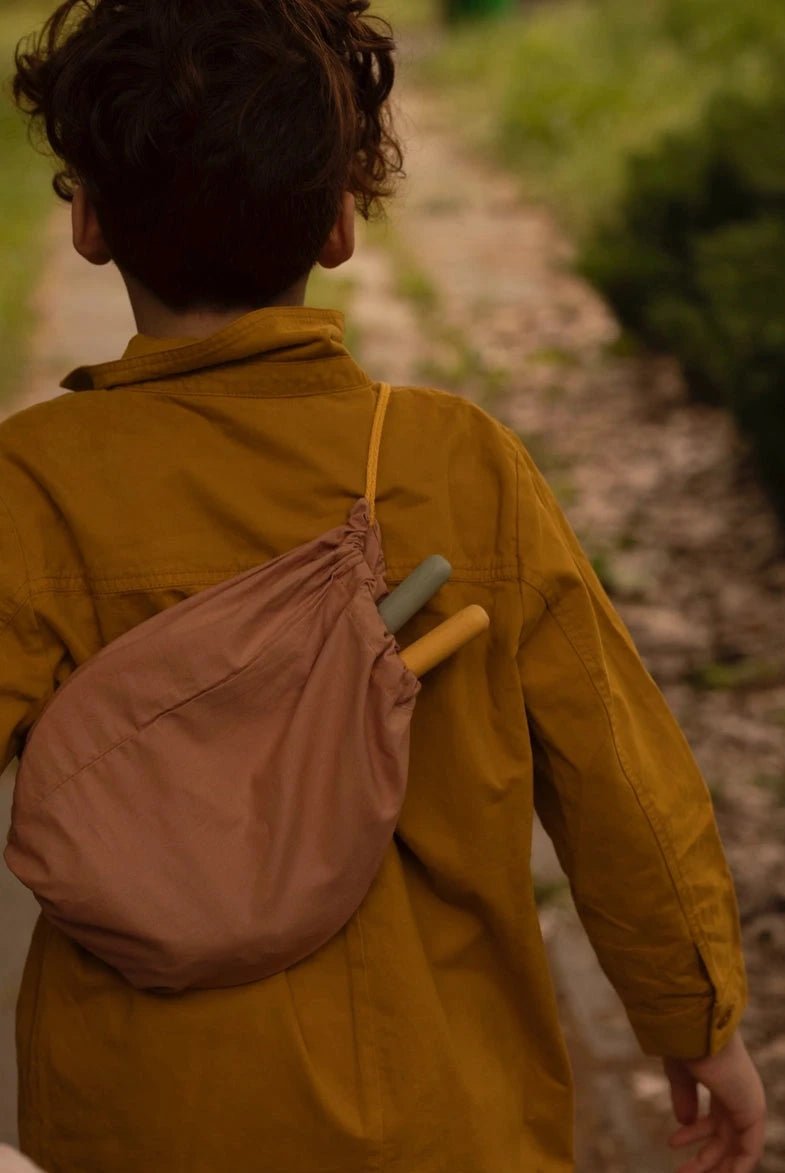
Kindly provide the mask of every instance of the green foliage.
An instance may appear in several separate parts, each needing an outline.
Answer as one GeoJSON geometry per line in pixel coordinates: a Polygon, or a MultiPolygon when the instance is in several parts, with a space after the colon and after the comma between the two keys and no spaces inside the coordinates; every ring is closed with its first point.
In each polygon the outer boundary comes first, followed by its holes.
{"type": "Polygon", "coordinates": [[[371,12],[381,16],[391,22],[394,31],[407,30],[416,30],[431,26],[439,16],[441,9],[440,0],[377,0],[372,4],[371,12]]]}
{"type": "Polygon", "coordinates": [[[521,7],[519,16],[458,30],[421,67],[426,77],[450,89],[450,100],[462,129],[480,144],[489,146],[523,176],[527,192],[556,205],[569,229],[583,237],[619,198],[623,189],[627,155],[653,147],[666,132],[692,127],[719,88],[754,97],[765,93],[785,53],[785,17],[782,6],[767,0],[648,0],[632,4],[627,0],[564,0],[558,3],[521,7]]]}
{"type": "Polygon", "coordinates": [[[666,137],[655,151],[629,160],[626,191],[615,214],[599,229],[584,251],[580,268],[610,299],[625,326],[636,331],[652,346],[678,355],[697,397],[728,406],[755,447],[761,472],[774,501],[785,517],[785,184],[785,94],[774,92],[765,100],[751,100],[728,94],[717,94],[693,130],[666,137]]]}
{"type": "Polygon", "coordinates": [[[466,20],[474,20],[482,18],[490,18],[507,11],[513,6],[514,0],[442,0],[441,5],[443,14],[448,23],[466,20]]]}
{"type": "Polygon", "coordinates": [[[493,25],[457,30],[423,67],[426,77],[448,87],[456,119],[472,141],[490,148],[523,177],[524,195],[542,198],[556,208],[583,248],[582,271],[608,296],[626,328],[625,340],[634,337],[680,358],[696,397],[728,406],[755,447],[765,484],[785,518],[785,101],[780,80],[785,52],[785,4],[766,0],[565,0],[559,4],[539,5],[493,25]]]}
{"type": "Polygon", "coordinates": [[[20,374],[31,324],[30,298],[45,252],[41,228],[47,211],[54,206],[55,197],[51,185],[54,166],[32,147],[28,140],[25,120],[12,104],[10,80],[14,70],[13,52],[19,40],[39,27],[51,9],[49,5],[31,0],[29,3],[8,3],[0,9],[0,165],[3,179],[0,189],[0,252],[3,262],[0,268],[0,349],[4,358],[0,368],[0,401],[13,391],[20,374]]]}
{"type": "Polygon", "coordinates": [[[312,307],[332,309],[343,314],[345,321],[344,343],[349,351],[356,356],[361,353],[362,343],[362,336],[352,315],[352,308],[356,292],[356,283],[353,278],[344,276],[342,270],[326,270],[318,265],[311,271],[305,300],[305,304],[312,307]]]}
{"type": "Polygon", "coordinates": [[[607,551],[601,550],[594,553],[590,556],[590,563],[598,579],[606,592],[610,595],[614,595],[616,586],[611,559],[607,551]]]}
{"type": "Polygon", "coordinates": [[[420,312],[429,313],[437,309],[439,301],[438,293],[433,283],[426,273],[414,266],[405,267],[401,266],[397,274],[397,285],[399,295],[410,301],[420,312]]]}
{"type": "Polygon", "coordinates": [[[717,59],[735,63],[743,53],[768,54],[773,66],[781,61],[785,31],[779,6],[771,0],[665,0],[662,9],[662,27],[675,43],[686,47],[694,59],[717,59]]]}
{"type": "Polygon", "coordinates": [[[754,778],[754,783],[763,789],[770,791],[774,796],[777,803],[781,805],[785,805],[785,775],[759,775],[754,778]]]}
{"type": "Polygon", "coordinates": [[[569,883],[566,877],[549,881],[535,879],[533,883],[535,901],[538,907],[553,905],[563,906],[569,904],[571,895],[569,883]]]}
{"type": "Polygon", "coordinates": [[[753,659],[743,659],[732,663],[720,662],[712,662],[696,668],[688,674],[688,680],[694,687],[703,691],[731,690],[762,687],[780,682],[782,675],[781,667],[777,663],[753,659]]]}
{"type": "Polygon", "coordinates": [[[538,364],[560,367],[574,367],[580,365],[580,359],[577,354],[562,347],[554,346],[544,346],[528,355],[528,361],[538,364]]]}

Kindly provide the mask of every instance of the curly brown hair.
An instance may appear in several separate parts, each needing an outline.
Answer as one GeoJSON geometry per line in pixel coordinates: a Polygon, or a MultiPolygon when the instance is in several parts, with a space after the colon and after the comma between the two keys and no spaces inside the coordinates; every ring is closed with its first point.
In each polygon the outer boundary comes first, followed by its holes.
{"type": "Polygon", "coordinates": [[[388,101],[395,79],[394,42],[389,22],[366,14],[370,0],[64,0],[41,29],[16,45],[13,98],[64,166],[52,179],[56,195],[71,203],[76,184],[85,186],[114,261],[175,313],[198,308],[217,310],[267,306],[311,272],[339,214],[344,191],[351,191],[365,220],[383,211],[382,200],[394,194],[394,175],[404,175],[402,150],[395,135],[388,101]]]}

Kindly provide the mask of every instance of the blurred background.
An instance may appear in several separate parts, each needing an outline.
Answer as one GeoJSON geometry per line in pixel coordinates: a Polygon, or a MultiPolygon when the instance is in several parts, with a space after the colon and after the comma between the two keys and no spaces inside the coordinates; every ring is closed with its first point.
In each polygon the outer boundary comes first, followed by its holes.
{"type": "MultiPolygon", "coordinates": [[[[769,1092],[771,1124],[764,1173],[785,1172],[785,380],[785,6],[778,0],[417,0],[379,0],[370,10],[391,20],[400,49],[394,111],[409,172],[386,216],[362,225],[357,256],[337,272],[315,272],[307,300],[345,312],[348,345],[374,378],[439,387],[469,397],[517,431],[544,472],[692,746],[707,780],[739,897],[751,994],[742,1030],[769,1092]]],[[[54,9],[52,2],[0,0],[0,251],[0,418],[62,392],[58,382],[75,365],[118,358],[135,329],[119,273],[85,265],[70,247],[70,212],[51,192],[53,163],[33,149],[8,93],[14,46],[54,9]]],[[[536,889],[578,1085],[578,1169],[654,1173],[676,1166],[663,1141],[672,1128],[667,1089],[657,1061],[640,1057],[619,1004],[579,931],[567,884],[540,829],[533,845],[536,889]]],[[[14,1138],[13,1006],[36,905],[5,869],[0,869],[0,1140],[14,1138]]],[[[15,762],[0,783],[0,826],[7,826],[15,762]]]]}

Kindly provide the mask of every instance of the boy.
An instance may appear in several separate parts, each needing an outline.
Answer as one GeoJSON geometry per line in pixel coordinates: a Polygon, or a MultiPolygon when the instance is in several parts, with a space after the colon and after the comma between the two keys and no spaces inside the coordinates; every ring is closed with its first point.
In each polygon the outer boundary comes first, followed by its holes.
{"type": "MultiPolygon", "coordinates": [[[[472,602],[491,614],[491,631],[428,677],[414,717],[408,794],[394,840],[363,905],[340,933],[303,962],[262,982],[165,998],[138,991],[42,917],[36,925],[19,1002],[20,1134],[24,1151],[50,1173],[127,1173],[141,1169],[252,1173],[359,1173],[382,1168],[403,1173],[564,1173],[572,1168],[572,1084],[532,892],[529,849],[535,807],[555,844],[584,925],[646,1053],[663,1056],[681,1128],[671,1143],[708,1142],[681,1173],[752,1173],[762,1150],[765,1109],[762,1087],[737,1030],[747,997],[736,904],[707,789],[689,749],[538,470],[515,434],[465,400],[431,388],[396,388],[383,433],[377,500],[390,588],[438,549],[454,566],[451,581],[398,635],[403,646],[472,602]],[[697,1121],[697,1082],[713,1092],[711,1114],[697,1121]]],[[[357,365],[343,344],[342,316],[302,306],[313,265],[336,267],[353,255],[355,209],[366,216],[391,189],[403,161],[386,105],[394,82],[393,41],[365,14],[366,0],[69,0],[55,11],[34,51],[18,57],[14,93],[44,125],[63,166],[54,189],[73,203],[74,245],[90,263],[119,265],[140,331],[117,362],[76,369],[62,383],[69,393],[0,425],[0,769],[17,752],[44,704],[77,666],[149,615],[301,544],[344,518],[363,471],[379,385],[357,365]]]]}

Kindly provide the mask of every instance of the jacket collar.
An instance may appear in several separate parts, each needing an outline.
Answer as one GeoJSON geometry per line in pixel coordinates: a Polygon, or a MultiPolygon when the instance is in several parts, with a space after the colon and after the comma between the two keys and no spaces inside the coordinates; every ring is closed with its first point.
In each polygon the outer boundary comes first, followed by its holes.
{"type": "Polygon", "coordinates": [[[244,394],[265,396],[327,393],[371,384],[372,380],[355,362],[344,345],[345,317],[338,311],[308,307],[267,307],[246,314],[213,335],[200,339],[161,339],[137,334],[129,343],[123,356],[116,361],[76,368],[61,381],[60,387],[74,391],[128,387],[159,392],[185,387],[195,391],[240,391],[244,394]],[[253,379],[249,379],[249,364],[255,369],[253,379]]]}

